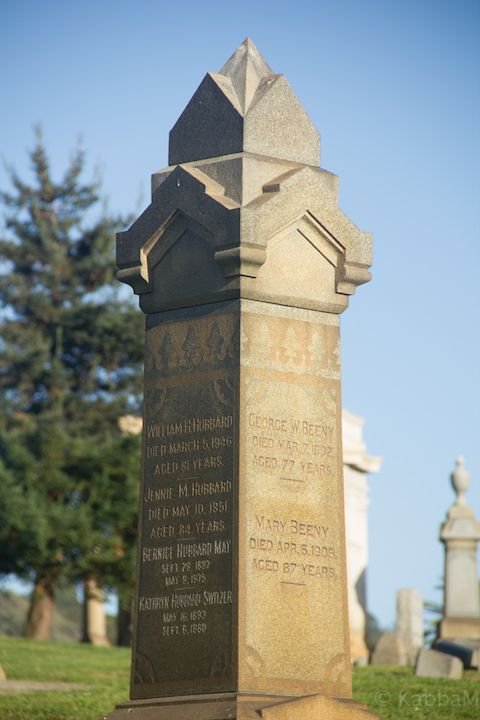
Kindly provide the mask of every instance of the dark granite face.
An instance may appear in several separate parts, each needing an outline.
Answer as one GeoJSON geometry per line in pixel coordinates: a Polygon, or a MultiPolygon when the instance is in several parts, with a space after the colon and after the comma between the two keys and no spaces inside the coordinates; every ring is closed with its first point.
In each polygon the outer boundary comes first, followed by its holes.
{"type": "Polygon", "coordinates": [[[233,584],[235,511],[234,504],[235,448],[237,427],[236,376],[235,362],[238,332],[234,314],[217,313],[181,320],[178,313],[147,331],[146,345],[144,437],[139,559],[132,697],[143,698],[182,693],[231,689],[233,685],[233,637],[235,601],[233,584]]]}

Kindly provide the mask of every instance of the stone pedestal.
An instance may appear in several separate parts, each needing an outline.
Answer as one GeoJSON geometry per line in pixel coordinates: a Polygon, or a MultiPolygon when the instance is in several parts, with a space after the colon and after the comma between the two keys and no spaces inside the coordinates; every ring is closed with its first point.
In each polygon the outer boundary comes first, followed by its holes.
{"type": "Polygon", "coordinates": [[[172,697],[159,700],[146,700],[126,703],[118,706],[114,713],[105,716],[104,720],[166,720],[328,720],[381,720],[376,716],[369,713],[365,706],[345,699],[337,700],[321,695],[313,695],[303,698],[288,699],[279,696],[272,705],[273,696],[263,696],[235,693],[195,695],[188,697],[172,697]]]}
{"type": "Polygon", "coordinates": [[[458,458],[455,470],[451,476],[452,485],[457,496],[447,515],[447,520],[441,525],[440,538],[445,546],[444,616],[439,629],[439,638],[444,639],[458,640],[465,639],[480,639],[480,606],[479,583],[477,565],[477,545],[480,539],[480,524],[476,519],[472,509],[464,499],[469,483],[469,475],[465,468],[463,458],[458,458]]]}
{"type": "Polygon", "coordinates": [[[117,255],[120,278],[134,287],[146,317],[145,395],[142,484],[132,672],[131,702],[107,717],[225,720],[229,718],[309,718],[305,703],[320,707],[315,717],[355,717],[364,711],[351,702],[342,464],[339,318],[356,286],[369,279],[371,238],[357,229],[337,208],[337,178],[319,167],[319,136],[284,77],[273,73],[248,39],[218,73],[207,75],[170,134],[170,167],[152,176],[152,203],[128,231],[118,236],[117,255]]]}

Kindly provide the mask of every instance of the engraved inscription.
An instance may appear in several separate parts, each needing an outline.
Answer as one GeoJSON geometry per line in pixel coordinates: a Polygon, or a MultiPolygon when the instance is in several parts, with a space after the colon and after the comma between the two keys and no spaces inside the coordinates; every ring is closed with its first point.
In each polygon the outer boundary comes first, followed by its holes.
{"type": "Polygon", "coordinates": [[[252,412],[247,415],[250,434],[253,465],[278,475],[280,479],[303,482],[311,476],[319,478],[333,476],[336,452],[335,426],[330,422],[314,422],[294,416],[278,417],[256,414],[252,412]]]}
{"type": "Polygon", "coordinates": [[[252,310],[242,322],[242,342],[247,356],[242,356],[242,425],[241,470],[246,478],[244,513],[241,517],[241,535],[244,546],[244,570],[247,583],[245,644],[254,650],[255,660],[247,663],[246,673],[252,688],[261,691],[264,674],[277,692],[302,688],[305,694],[326,691],[324,682],[330,660],[346,651],[348,633],[338,618],[346,609],[345,564],[345,537],[343,521],[342,469],[340,419],[339,356],[337,352],[338,326],[317,316],[307,323],[292,316],[280,318],[275,311],[261,316],[252,310]],[[277,667],[281,657],[281,680],[270,670],[277,667]],[[259,656],[265,669],[259,674],[259,656]],[[272,633],[272,621],[279,630],[272,633]]]}
{"type": "Polygon", "coordinates": [[[153,693],[145,685],[174,688],[197,679],[210,688],[221,687],[232,666],[233,557],[233,486],[236,378],[229,367],[219,368],[220,363],[231,366],[231,349],[234,342],[234,318],[226,316],[154,327],[147,334],[142,506],[141,511],[136,645],[135,656],[138,668],[135,692],[136,697],[148,697],[153,693]],[[148,658],[150,670],[146,673],[139,667],[148,658]],[[191,380],[191,372],[204,373],[191,380]]]}
{"type": "MultiPolygon", "coordinates": [[[[231,570],[232,539],[231,534],[232,480],[225,477],[225,470],[232,467],[233,431],[233,414],[203,415],[177,415],[182,405],[168,400],[168,395],[178,395],[178,391],[170,389],[162,411],[165,416],[171,406],[177,416],[170,421],[146,423],[145,440],[143,512],[140,582],[138,604],[139,624],[146,613],[145,628],[153,621],[162,640],[164,662],[154,663],[157,680],[168,674],[168,655],[172,648],[182,646],[182,638],[209,641],[222,621],[222,608],[227,607],[230,616],[232,601],[231,570]],[[164,643],[172,647],[168,651],[164,643]]],[[[188,657],[183,650],[179,657],[188,657]]],[[[227,621],[223,612],[223,625],[227,621]]]]}
{"type": "MultiPolygon", "coordinates": [[[[146,428],[145,458],[150,481],[173,482],[159,488],[147,486],[144,496],[144,543],[151,539],[170,538],[181,539],[225,531],[226,525],[223,517],[229,510],[228,497],[232,492],[232,480],[219,480],[213,481],[205,479],[210,471],[223,470],[226,465],[226,452],[232,448],[233,414],[209,417],[185,417],[170,423],[149,423],[146,428]],[[219,499],[205,501],[212,495],[219,499]]],[[[177,544],[176,553],[181,552],[177,544]]]]}
{"type": "Polygon", "coordinates": [[[308,392],[312,392],[315,399],[298,403],[287,402],[293,397],[290,382],[284,380],[278,384],[271,381],[272,392],[266,394],[260,380],[247,384],[250,403],[245,415],[247,450],[247,461],[252,478],[262,478],[263,490],[247,518],[248,567],[253,577],[269,577],[283,587],[289,585],[320,590],[339,584],[342,573],[342,540],[339,534],[337,499],[337,474],[339,462],[337,436],[337,389],[330,380],[313,391],[306,384],[296,390],[296,397],[306,398],[308,392]]]}
{"type": "Polygon", "coordinates": [[[338,579],[338,552],[332,530],[329,526],[292,518],[270,518],[263,515],[256,514],[250,522],[249,549],[251,553],[251,568],[256,571],[278,573],[280,583],[294,583],[304,585],[311,580],[331,581],[338,579]]]}

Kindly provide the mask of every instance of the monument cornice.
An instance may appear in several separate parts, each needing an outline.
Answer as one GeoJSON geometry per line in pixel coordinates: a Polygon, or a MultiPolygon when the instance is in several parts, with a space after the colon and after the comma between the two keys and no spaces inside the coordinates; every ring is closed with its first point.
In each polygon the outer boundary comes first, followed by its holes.
{"type": "Polygon", "coordinates": [[[195,302],[210,302],[239,297],[291,304],[292,295],[300,306],[330,312],[342,312],[348,304],[348,297],[357,287],[370,279],[371,235],[359,230],[337,207],[338,178],[323,169],[290,162],[287,170],[272,159],[243,152],[224,159],[216,159],[214,172],[218,178],[223,173],[223,185],[213,178],[212,163],[191,163],[175,166],[154,175],[152,202],[128,231],[118,234],[117,258],[119,279],[131,285],[148,313],[189,305],[188,292],[180,282],[167,301],[155,297],[155,269],[175,244],[183,238],[188,230],[203,241],[203,291],[195,296],[195,302]],[[276,276],[287,274],[291,292],[283,292],[285,285],[282,280],[278,289],[265,295],[262,282],[254,282],[265,264],[264,275],[273,263],[276,276]],[[274,246],[284,239],[290,234],[288,260],[279,267],[275,260],[268,262],[275,253],[274,246]],[[320,297],[315,288],[315,269],[322,279],[330,267],[329,297],[320,297]],[[242,174],[234,193],[230,188],[233,173],[242,174]],[[305,270],[311,274],[311,289],[305,292],[305,270]],[[252,189],[256,183],[258,192],[252,199],[252,189]],[[245,198],[243,205],[235,196],[245,198]]]}

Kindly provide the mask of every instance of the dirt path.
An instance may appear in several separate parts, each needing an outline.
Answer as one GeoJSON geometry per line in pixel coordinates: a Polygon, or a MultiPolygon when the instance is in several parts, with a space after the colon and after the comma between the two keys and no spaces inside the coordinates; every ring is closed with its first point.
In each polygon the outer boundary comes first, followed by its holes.
{"type": "Polygon", "coordinates": [[[54,691],[79,690],[87,689],[90,686],[81,684],[57,682],[44,682],[24,680],[5,680],[0,682],[0,694],[11,694],[37,692],[54,691]]]}

